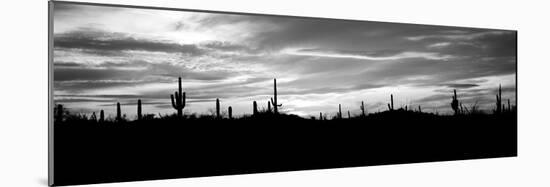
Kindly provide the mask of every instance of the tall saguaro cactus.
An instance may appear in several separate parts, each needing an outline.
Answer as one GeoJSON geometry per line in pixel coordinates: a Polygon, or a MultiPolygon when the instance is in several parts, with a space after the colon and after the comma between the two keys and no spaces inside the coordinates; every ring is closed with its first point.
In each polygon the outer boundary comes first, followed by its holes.
{"type": "Polygon", "coordinates": [[[457,98],[456,89],[454,90],[454,94],[452,98],[451,106],[454,111],[454,114],[457,115],[458,115],[460,111],[459,108],[459,102],[457,98]]]}
{"type": "Polygon", "coordinates": [[[338,117],[340,120],[342,117],[341,104],[339,104],[339,108],[338,117]]]}
{"type": "Polygon", "coordinates": [[[395,110],[394,109],[393,94],[390,95],[391,103],[392,104],[388,103],[388,109],[391,111],[395,110]]]}
{"type": "Polygon", "coordinates": [[[120,104],[121,103],[117,102],[117,110],[116,121],[120,122],[122,120],[121,111],[120,104]]]}
{"type": "Polygon", "coordinates": [[[216,100],[216,118],[220,118],[220,102],[218,98],[216,100]]]}
{"type": "Polygon", "coordinates": [[[360,108],[362,112],[361,115],[361,117],[365,117],[365,110],[364,103],[365,102],[361,101],[361,105],[360,108]]]}
{"type": "Polygon", "coordinates": [[[253,101],[253,115],[257,115],[258,113],[257,106],[257,102],[255,101],[253,101]]]}
{"type": "Polygon", "coordinates": [[[142,110],[141,101],[142,100],[138,99],[137,110],[137,116],[138,120],[141,120],[142,118],[142,110]]]}
{"type": "Polygon", "coordinates": [[[178,91],[175,92],[174,95],[171,95],[171,99],[172,107],[177,110],[177,115],[178,117],[182,117],[183,115],[183,110],[185,107],[186,101],[186,97],[185,92],[182,92],[181,79],[181,77],[179,77],[178,80],[178,91]]]}
{"type": "Polygon", "coordinates": [[[229,119],[232,119],[232,108],[230,105],[228,108],[228,115],[229,119]]]}
{"type": "Polygon", "coordinates": [[[276,79],[274,79],[274,97],[271,98],[271,103],[273,106],[275,115],[276,114],[278,114],[278,107],[281,107],[282,105],[283,104],[278,104],[277,99],[277,92],[276,79]]]}
{"type": "Polygon", "coordinates": [[[100,110],[100,117],[99,121],[100,123],[104,122],[104,111],[102,110],[100,110]]]}
{"type": "Polygon", "coordinates": [[[501,85],[499,85],[498,95],[497,93],[496,98],[496,113],[499,114],[502,112],[502,102],[501,89],[501,85]]]}

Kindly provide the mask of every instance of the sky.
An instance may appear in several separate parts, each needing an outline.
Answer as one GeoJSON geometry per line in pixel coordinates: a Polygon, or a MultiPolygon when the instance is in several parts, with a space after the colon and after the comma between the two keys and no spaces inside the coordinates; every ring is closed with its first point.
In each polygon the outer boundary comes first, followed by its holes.
{"type": "Polygon", "coordinates": [[[363,100],[368,113],[387,110],[387,105],[393,93],[395,109],[407,105],[415,109],[420,105],[423,111],[449,114],[453,111],[450,106],[452,93],[456,88],[459,100],[465,107],[478,106],[481,110],[490,111],[494,109],[498,87],[502,84],[502,97],[515,105],[517,37],[515,31],[374,22],[231,14],[111,7],[56,3],[53,12],[53,34],[54,100],[56,104],[62,104],[73,113],[90,113],[104,110],[109,117],[115,114],[117,101],[121,103],[122,112],[130,118],[135,117],[137,100],[141,98],[144,113],[157,114],[171,114],[177,112],[171,107],[170,95],[177,91],[177,79],[181,76],[183,90],[188,98],[184,113],[210,114],[215,107],[216,98],[220,99],[222,111],[232,106],[234,117],[252,113],[252,101],[257,101],[260,108],[266,108],[269,97],[273,97],[273,79],[277,78],[278,100],[282,105],[281,111],[302,116],[318,116],[319,112],[335,116],[340,103],[343,110],[355,115],[360,113],[359,105],[363,100]]]}

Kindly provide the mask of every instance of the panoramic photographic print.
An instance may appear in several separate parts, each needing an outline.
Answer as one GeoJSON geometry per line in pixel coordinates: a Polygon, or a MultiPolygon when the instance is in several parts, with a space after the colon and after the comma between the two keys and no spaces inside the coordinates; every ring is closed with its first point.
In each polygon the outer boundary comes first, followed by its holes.
{"type": "Polygon", "coordinates": [[[50,185],[66,185],[289,171],[486,158],[517,156],[517,31],[505,30],[281,16],[105,5],[64,2],[50,2],[51,103],[53,136],[50,185]]]}

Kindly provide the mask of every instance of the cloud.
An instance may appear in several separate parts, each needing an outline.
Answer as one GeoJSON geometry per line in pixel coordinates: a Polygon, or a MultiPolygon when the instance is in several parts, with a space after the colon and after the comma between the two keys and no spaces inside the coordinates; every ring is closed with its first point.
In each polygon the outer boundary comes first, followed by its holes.
{"type": "Polygon", "coordinates": [[[139,78],[143,75],[143,71],[128,70],[106,69],[101,69],[79,68],[72,68],[68,69],[64,68],[54,68],[54,81],[64,81],[87,80],[131,80],[137,78],[139,78]]]}
{"type": "Polygon", "coordinates": [[[103,102],[107,103],[116,102],[116,100],[108,99],[109,100],[101,99],[83,98],[61,98],[53,100],[55,101],[53,102],[57,103],[73,103],[90,102],[103,102]]]}
{"type": "Polygon", "coordinates": [[[293,51],[287,51],[283,53],[295,55],[314,56],[322,57],[341,58],[350,58],[366,60],[373,60],[377,61],[384,60],[398,60],[410,58],[420,58],[432,60],[448,60],[454,57],[450,55],[443,55],[433,52],[427,52],[405,51],[386,50],[380,51],[353,51],[335,50],[313,49],[301,49],[293,51]]]}
{"type": "Polygon", "coordinates": [[[484,31],[475,33],[455,34],[448,35],[444,34],[428,35],[406,37],[407,39],[415,42],[424,43],[429,42],[426,47],[440,53],[443,53],[458,56],[478,58],[489,57],[516,57],[517,37],[516,32],[512,31],[484,31]]]}
{"type": "Polygon", "coordinates": [[[92,64],[88,65],[69,62],[54,63],[54,81],[80,81],[84,80],[88,81],[101,80],[111,81],[116,80],[120,81],[141,80],[153,77],[180,77],[191,80],[220,80],[225,79],[231,76],[230,72],[218,70],[206,71],[190,69],[181,65],[169,63],[152,63],[144,61],[131,61],[127,62],[105,62],[97,64],[92,64]]]}
{"type": "Polygon", "coordinates": [[[445,86],[451,88],[471,88],[479,86],[478,84],[443,84],[440,86],[445,86]]]}
{"type": "Polygon", "coordinates": [[[437,43],[431,44],[426,47],[430,48],[440,48],[445,47],[451,45],[451,43],[449,42],[441,42],[437,43]]]}
{"type": "Polygon", "coordinates": [[[89,53],[93,53],[101,55],[120,55],[121,52],[134,50],[137,51],[161,52],[172,53],[180,53],[195,56],[199,56],[205,53],[195,45],[179,44],[168,41],[157,40],[134,37],[128,34],[122,33],[109,32],[92,28],[79,28],[75,30],[63,33],[58,33],[54,34],[54,47],[58,48],[79,49],[89,53]]]}
{"type": "Polygon", "coordinates": [[[95,98],[112,98],[131,99],[136,99],[141,97],[150,98],[155,98],[153,97],[149,97],[142,95],[123,94],[98,94],[94,95],[84,94],[57,94],[56,97],[65,98],[82,98],[86,99],[95,98]]]}
{"type": "Polygon", "coordinates": [[[82,64],[71,62],[54,62],[54,67],[63,68],[67,68],[80,67],[84,66],[82,64]]]}
{"type": "Polygon", "coordinates": [[[448,34],[440,34],[428,35],[410,36],[406,37],[407,40],[416,41],[424,40],[429,39],[437,39],[458,40],[471,40],[484,37],[490,35],[502,35],[507,34],[510,32],[508,31],[481,31],[483,32],[469,33],[448,34]]]}
{"type": "MultiPolygon", "coordinates": [[[[386,85],[366,84],[359,84],[361,85],[357,85],[349,87],[325,87],[310,89],[290,90],[281,91],[278,95],[295,95],[314,94],[325,94],[344,93],[366,89],[380,88],[385,86],[386,85]]],[[[291,82],[290,85],[292,84],[291,82]]]]}
{"type": "Polygon", "coordinates": [[[216,50],[216,52],[239,52],[249,54],[256,54],[260,52],[259,50],[250,48],[249,46],[238,44],[233,43],[225,41],[207,41],[209,42],[204,42],[200,44],[199,45],[204,48],[214,50],[216,50]]]}

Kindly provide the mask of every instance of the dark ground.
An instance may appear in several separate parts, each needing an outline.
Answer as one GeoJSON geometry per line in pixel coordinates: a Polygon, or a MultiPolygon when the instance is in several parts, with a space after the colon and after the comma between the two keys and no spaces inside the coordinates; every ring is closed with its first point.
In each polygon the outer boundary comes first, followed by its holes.
{"type": "Polygon", "coordinates": [[[394,111],[370,115],[364,118],[319,121],[299,118],[286,115],[276,116],[268,115],[230,120],[198,119],[178,120],[174,118],[154,119],[119,123],[111,122],[99,123],[83,120],[69,120],[55,124],[54,171],[54,185],[64,185],[176,178],[285,171],[408,163],[517,156],[517,126],[516,113],[489,115],[440,116],[423,113],[394,111]]]}

